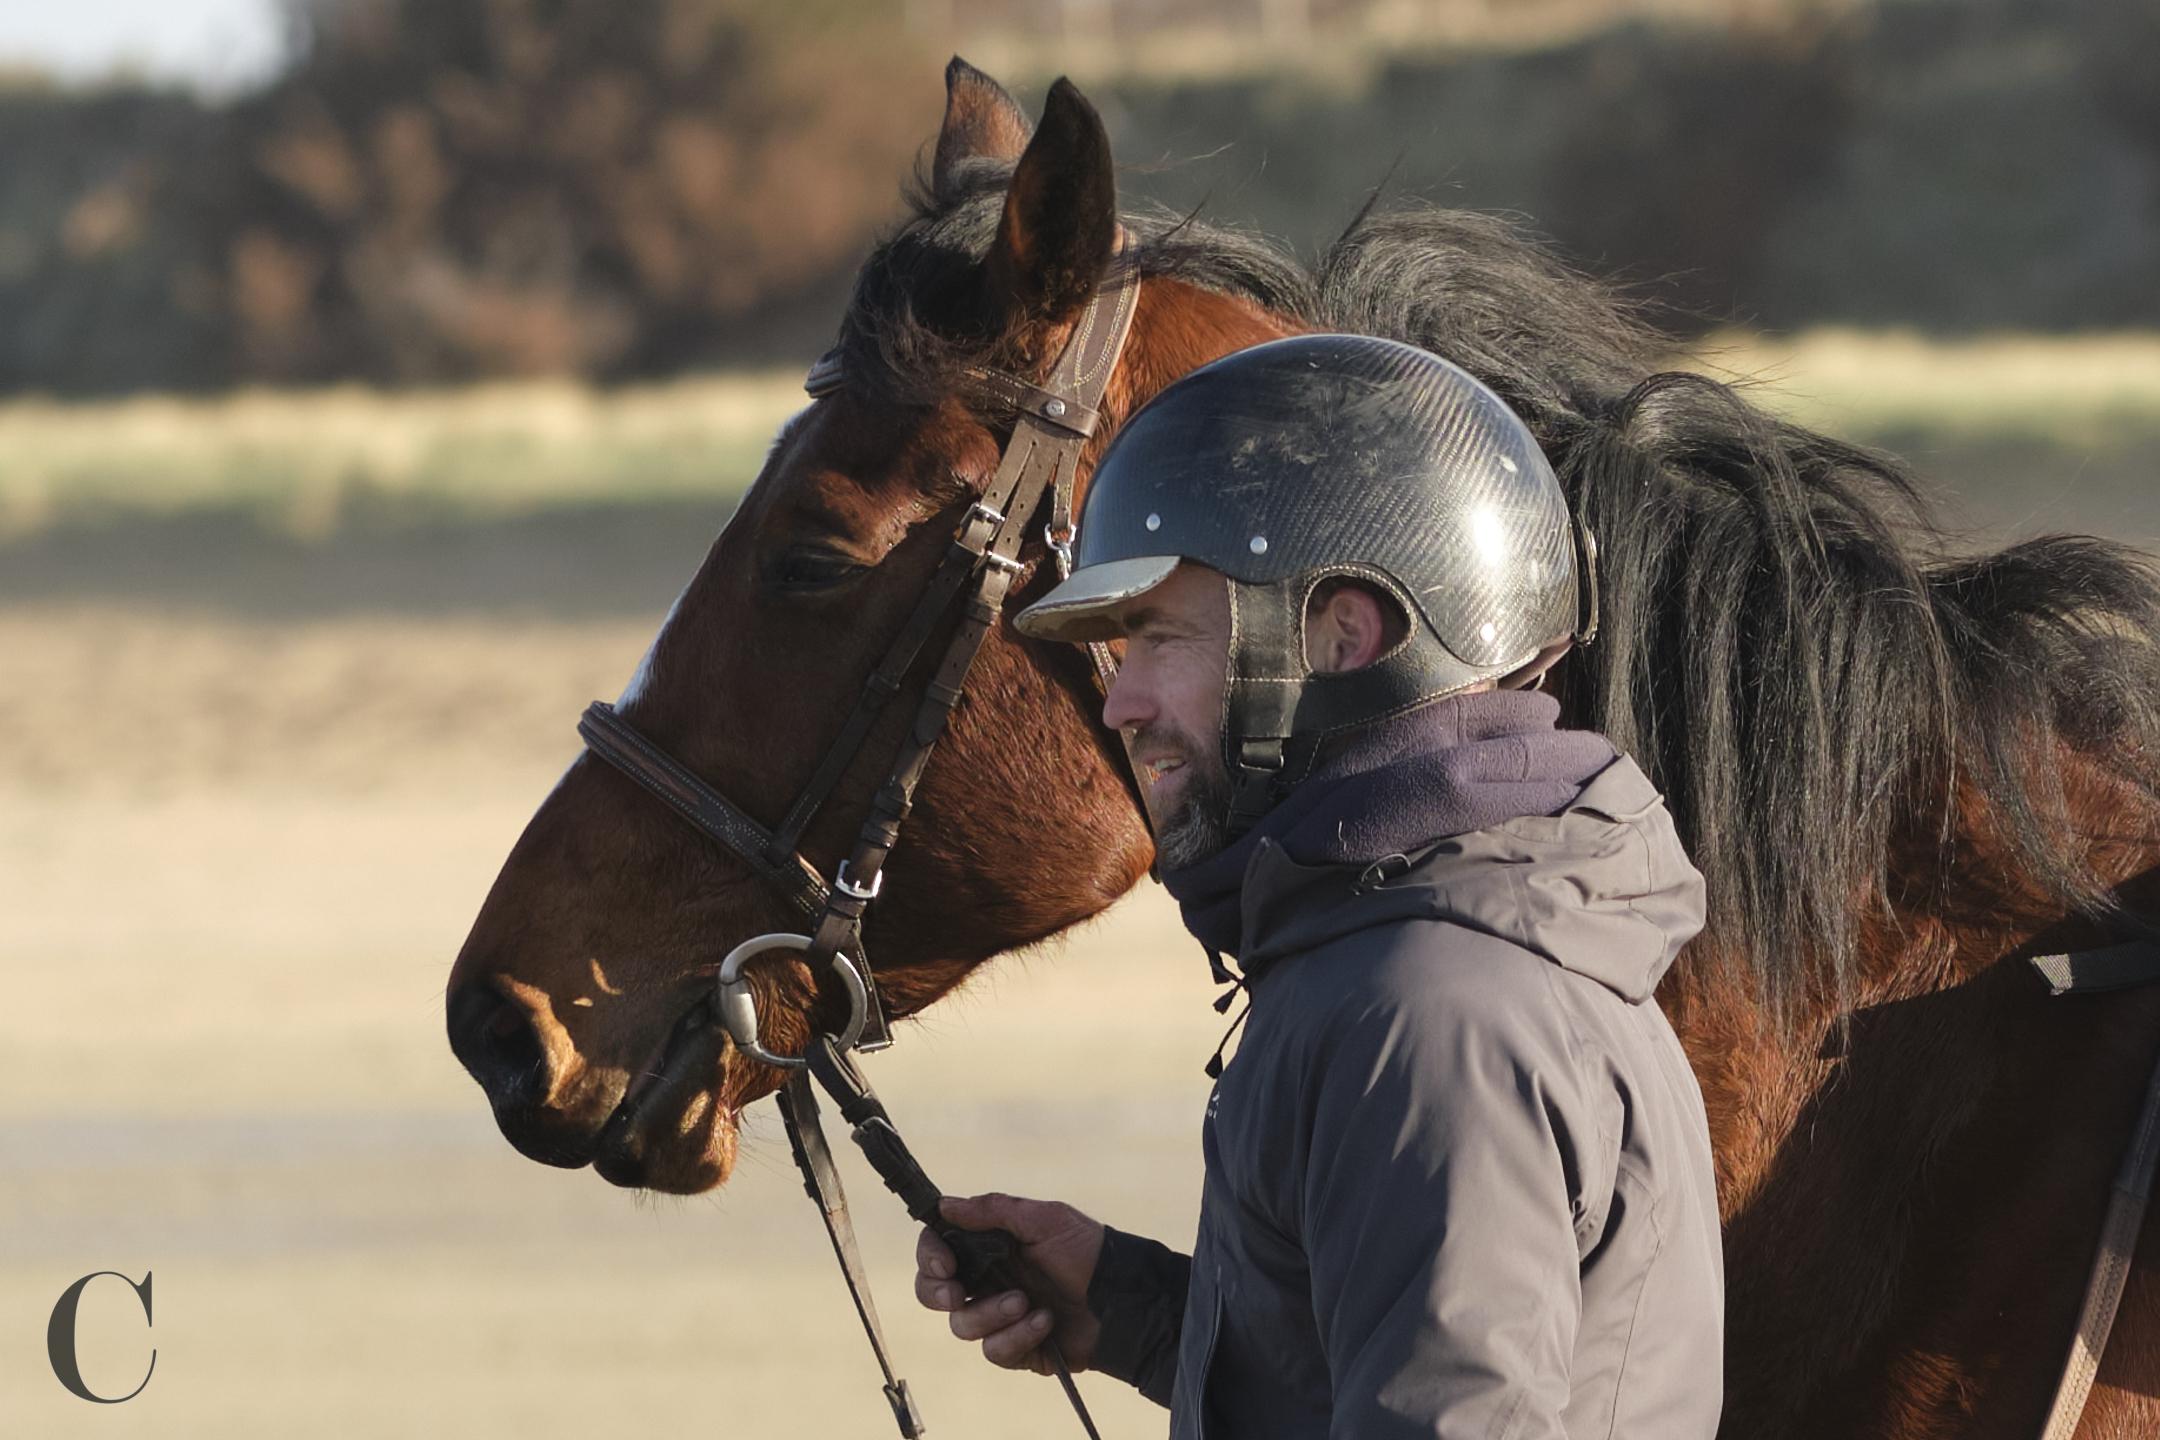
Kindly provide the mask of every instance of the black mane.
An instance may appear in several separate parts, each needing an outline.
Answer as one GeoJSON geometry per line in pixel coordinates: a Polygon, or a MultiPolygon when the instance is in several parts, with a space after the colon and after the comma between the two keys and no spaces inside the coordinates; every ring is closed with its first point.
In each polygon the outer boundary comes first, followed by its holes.
{"type": "MultiPolygon", "coordinates": [[[[1900,461],[1774,418],[1729,384],[1665,366],[1671,345],[1603,286],[1573,272],[1507,222],[1475,213],[1416,207],[1361,215],[1312,268],[1263,240],[1154,209],[1127,214],[1145,272],[1250,299],[1302,326],[1386,336],[1419,345],[1462,365],[1498,391],[1529,423],[1601,544],[1603,627],[1598,641],[1563,667],[1570,722],[1605,732],[1660,785],[1710,889],[1712,953],[1740,970],[1772,1015],[1792,1020],[1808,1001],[1850,998],[1864,924],[1937,898],[1962,845],[1982,827],[2008,846],[2012,864],[2067,911],[2105,916],[2111,903],[2088,858],[2091,836],[2073,825],[2057,764],[2058,746],[2082,751],[2156,801],[2160,790],[2160,572],[2137,550],[2090,537],[2042,537],[1990,555],[1960,557],[1900,461]]],[[[998,341],[970,323],[967,297],[998,218],[1001,177],[991,175],[969,198],[945,207],[928,202],[867,261],[841,333],[851,376],[877,377],[895,400],[920,400],[945,390],[952,365],[979,361],[998,341]]]]}

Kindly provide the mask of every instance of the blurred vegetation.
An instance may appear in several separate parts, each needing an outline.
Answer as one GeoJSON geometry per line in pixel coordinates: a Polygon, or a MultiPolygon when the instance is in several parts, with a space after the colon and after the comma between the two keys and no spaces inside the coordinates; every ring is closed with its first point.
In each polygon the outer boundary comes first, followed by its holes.
{"type": "Polygon", "coordinates": [[[169,521],[202,514],[243,517],[260,529],[304,540],[319,539],[356,520],[401,525],[510,518],[558,507],[597,504],[617,506],[734,498],[755,477],[779,424],[804,402],[798,371],[672,381],[603,392],[571,380],[539,379],[393,393],[354,385],[304,390],[247,390],[203,399],[158,395],[82,403],[23,398],[0,405],[0,543],[62,528],[93,528],[118,521],[169,521]]]}
{"type": "MultiPolygon", "coordinates": [[[[210,517],[307,543],[356,527],[377,532],[605,510],[666,510],[686,504],[724,508],[755,478],[777,426],[803,402],[797,370],[754,375],[692,379],[600,390],[570,381],[532,380],[399,393],[350,385],[316,390],[250,391],[199,400],[162,396],[83,402],[20,399],[0,404],[0,545],[62,532],[210,517]]],[[[1674,361],[1750,387],[1760,401],[1807,424],[1913,455],[1922,472],[1999,513],[2069,484],[2150,491],[2160,467],[2160,336],[2041,337],[1948,344],[1911,335],[1822,330],[1788,341],[1714,334],[1674,361]]]]}
{"type": "Polygon", "coordinates": [[[615,377],[815,348],[870,228],[898,209],[897,185],[935,112],[938,67],[870,0],[289,0],[295,58],[289,72],[261,92],[216,109],[176,96],[117,91],[75,96],[21,87],[0,95],[0,387],[87,391],[356,378],[401,384],[519,373],[615,377]]]}
{"type": "Polygon", "coordinates": [[[122,87],[84,93],[0,78],[0,390],[90,393],[359,380],[395,386],[535,374],[622,381],[804,357],[822,346],[864,245],[899,208],[901,183],[935,130],[943,49],[954,34],[1009,37],[1025,17],[1034,37],[1012,63],[1084,66],[1126,166],[1125,189],[1319,247],[1379,188],[1524,215],[1585,267],[1627,280],[1683,333],[1725,326],[1905,325],[1941,333],[2160,327],[2160,4],[2128,0],[1046,0],[291,0],[294,63],[275,83],[223,106],[122,87]]]}
{"type": "Polygon", "coordinates": [[[1630,22],[1526,48],[1459,48],[1383,57],[1347,78],[1329,72],[1131,81],[1099,96],[1116,117],[1125,159],[1163,162],[1135,182],[1177,205],[1242,216],[1309,247],[1324,244],[1377,189],[1523,216],[1585,268],[1627,281],[1683,332],[1723,326],[1904,325],[1939,331],[2114,329],[2160,324],[2160,7],[2151,0],[1877,0],[1853,5],[1724,6],[1731,24],[1630,22]]]}

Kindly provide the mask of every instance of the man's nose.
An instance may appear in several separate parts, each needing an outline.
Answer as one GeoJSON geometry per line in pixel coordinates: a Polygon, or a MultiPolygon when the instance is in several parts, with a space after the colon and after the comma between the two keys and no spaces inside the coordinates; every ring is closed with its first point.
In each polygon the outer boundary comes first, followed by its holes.
{"type": "Polygon", "coordinates": [[[1103,723],[1108,729],[1121,730],[1139,728],[1153,718],[1153,706],[1133,666],[1129,663],[1121,666],[1104,698],[1103,707],[1103,723]]]}

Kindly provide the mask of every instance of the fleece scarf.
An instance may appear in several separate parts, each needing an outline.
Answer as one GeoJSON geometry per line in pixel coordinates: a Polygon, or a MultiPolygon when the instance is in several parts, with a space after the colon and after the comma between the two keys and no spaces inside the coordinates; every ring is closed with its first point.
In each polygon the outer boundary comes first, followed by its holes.
{"type": "Polygon", "coordinates": [[[1300,865],[1368,865],[1390,855],[1413,853],[1437,841],[1524,817],[1558,814],[1576,799],[1585,784],[1617,757],[1609,741],[1594,733],[1556,729],[1559,704],[1543,693],[1511,690],[1459,695],[1348,733],[1324,750],[1310,775],[1252,828],[1219,853],[1163,877],[1190,931],[1212,954],[1236,956],[1242,946],[1241,894],[1248,865],[1262,841],[1272,841],[1300,865]]]}

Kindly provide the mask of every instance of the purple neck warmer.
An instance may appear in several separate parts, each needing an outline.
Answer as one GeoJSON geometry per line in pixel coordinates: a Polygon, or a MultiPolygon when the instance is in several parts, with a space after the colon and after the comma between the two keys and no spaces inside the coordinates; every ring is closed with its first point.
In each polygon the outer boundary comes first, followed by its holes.
{"type": "Polygon", "coordinates": [[[1368,864],[1391,854],[1415,852],[1433,842],[1527,816],[1555,815],[1574,801],[1585,784],[1614,760],[1616,752],[1602,735],[1555,729],[1559,706],[1549,695],[1527,691],[1487,691],[1452,697],[1351,732],[1323,751],[1311,774],[1249,831],[1214,856],[1162,877],[1191,933],[1212,952],[1236,956],[1242,945],[1241,893],[1247,866],[1262,840],[1272,840],[1300,865],[1368,864]]]}

